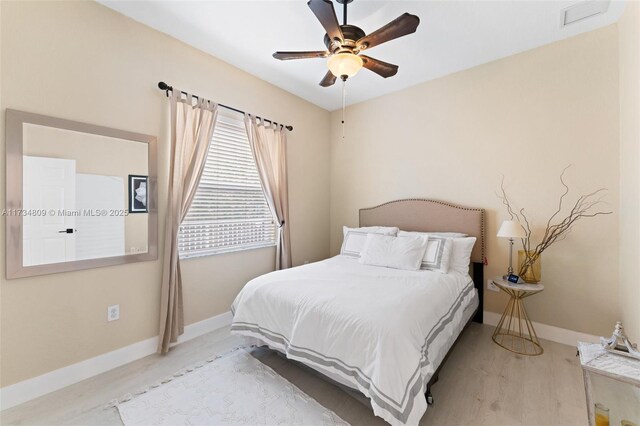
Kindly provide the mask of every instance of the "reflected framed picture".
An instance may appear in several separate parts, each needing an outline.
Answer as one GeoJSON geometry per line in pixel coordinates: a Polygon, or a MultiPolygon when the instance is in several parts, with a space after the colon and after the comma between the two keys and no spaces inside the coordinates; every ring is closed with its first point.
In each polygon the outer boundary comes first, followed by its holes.
{"type": "Polygon", "coordinates": [[[128,175],[128,195],[129,203],[128,207],[129,213],[148,213],[148,199],[147,195],[148,177],[140,175],[128,175]]]}

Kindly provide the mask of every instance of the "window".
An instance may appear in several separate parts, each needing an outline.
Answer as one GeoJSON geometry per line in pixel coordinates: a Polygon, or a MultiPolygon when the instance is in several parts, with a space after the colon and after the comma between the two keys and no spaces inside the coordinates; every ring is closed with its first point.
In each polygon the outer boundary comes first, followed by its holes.
{"type": "Polygon", "coordinates": [[[187,216],[180,226],[179,241],[179,252],[181,258],[200,256],[218,253],[270,246],[275,244],[276,227],[263,192],[247,136],[243,119],[218,116],[201,181],[187,216]]]}

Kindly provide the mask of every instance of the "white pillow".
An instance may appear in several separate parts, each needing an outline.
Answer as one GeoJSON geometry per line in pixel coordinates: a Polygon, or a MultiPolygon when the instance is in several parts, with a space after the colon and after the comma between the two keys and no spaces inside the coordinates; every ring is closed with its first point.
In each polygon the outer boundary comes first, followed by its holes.
{"type": "Polygon", "coordinates": [[[364,249],[359,260],[361,264],[408,270],[419,270],[427,247],[427,243],[428,239],[420,236],[404,236],[400,237],[381,235],[371,233],[367,235],[364,249]]]}
{"type": "Polygon", "coordinates": [[[397,236],[424,236],[428,234],[427,249],[424,255],[420,269],[424,269],[444,273],[448,273],[450,260],[452,251],[452,239],[425,233],[400,231],[397,236]]]}
{"type": "Polygon", "coordinates": [[[397,227],[385,227],[377,226],[354,228],[343,226],[343,242],[340,253],[341,254],[354,257],[359,257],[364,247],[367,235],[367,234],[371,233],[383,235],[389,235],[396,236],[398,229],[397,227]]]}
{"type": "Polygon", "coordinates": [[[423,234],[425,234],[429,236],[437,236],[449,238],[461,238],[466,237],[469,235],[467,234],[455,232],[427,232],[423,234]]]}
{"type": "Polygon", "coordinates": [[[398,235],[405,234],[415,234],[425,236],[436,236],[450,238],[461,238],[466,237],[469,235],[467,234],[455,232],[424,232],[408,231],[404,231],[400,230],[398,235]]]}
{"type": "Polygon", "coordinates": [[[472,250],[476,241],[476,237],[469,237],[465,238],[453,238],[452,257],[449,266],[449,270],[461,273],[465,275],[469,273],[470,258],[472,250]]]}

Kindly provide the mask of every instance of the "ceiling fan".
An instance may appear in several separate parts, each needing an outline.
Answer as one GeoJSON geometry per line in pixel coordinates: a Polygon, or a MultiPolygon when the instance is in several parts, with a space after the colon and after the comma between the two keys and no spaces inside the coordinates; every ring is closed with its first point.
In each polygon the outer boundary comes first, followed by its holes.
{"type": "Polygon", "coordinates": [[[308,5],[325,30],[324,43],[328,51],[275,52],[272,57],[281,60],[287,60],[317,58],[328,58],[327,63],[329,70],[319,84],[323,87],[328,87],[334,84],[338,76],[344,81],[355,74],[363,67],[368,69],[385,78],[395,75],[399,66],[378,60],[362,54],[361,52],[386,42],[415,32],[420,22],[418,17],[409,13],[405,13],[389,23],[368,35],[363,30],[356,26],[347,24],[347,5],[354,0],[335,0],[343,5],[343,25],[340,26],[331,0],[308,0],[308,5]]]}

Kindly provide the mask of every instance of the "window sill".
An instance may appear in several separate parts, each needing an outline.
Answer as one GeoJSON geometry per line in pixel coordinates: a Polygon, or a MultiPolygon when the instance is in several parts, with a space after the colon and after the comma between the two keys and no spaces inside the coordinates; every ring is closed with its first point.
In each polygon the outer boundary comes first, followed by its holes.
{"type": "Polygon", "coordinates": [[[205,252],[203,253],[179,255],[179,260],[186,260],[214,256],[225,254],[237,253],[242,252],[262,249],[269,248],[275,248],[277,244],[273,243],[274,244],[269,244],[247,247],[237,248],[217,251],[205,252]]]}

